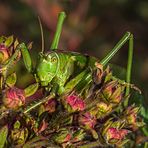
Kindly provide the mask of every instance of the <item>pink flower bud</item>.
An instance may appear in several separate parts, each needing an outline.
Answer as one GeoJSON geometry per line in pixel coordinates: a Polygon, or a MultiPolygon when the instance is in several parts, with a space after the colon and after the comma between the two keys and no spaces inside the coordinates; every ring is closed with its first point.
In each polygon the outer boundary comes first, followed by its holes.
{"type": "Polygon", "coordinates": [[[73,111],[83,111],[85,109],[85,105],[84,101],[77,96],[75,95],[71,95],[67,97],[66,100],[66,102],[69,106],[70,104],[70,108],[71,107],[73,111]]]}
{"type": "Polygon", "coordinates": [[[128,130],[124,129],[119,129],[119,130],[115,128],[111,127],[107,130],[106,134],[106,138],[108,142],[114,141],[115,143],[120,141],[121,140],[128,134],[128,130]]]}
{"type": "Polygon", "coordinates": [[[90,128],[94,128],[94,127],[96,123],[96,118],[93,116],[88,112],[85,113],[80,115],[78,121],[79,119],[79,122],[80,124],[85,126],[85,127],[89,129],[90,128]]]}
{"type": "Polygon", "coordinates": [[[3,98],[3,102],[4,104],[7,108],[16,109],[25,104],[25,96],[24,91],[18,88],[14,87],[12,88],[7,89],[3,98]]]}

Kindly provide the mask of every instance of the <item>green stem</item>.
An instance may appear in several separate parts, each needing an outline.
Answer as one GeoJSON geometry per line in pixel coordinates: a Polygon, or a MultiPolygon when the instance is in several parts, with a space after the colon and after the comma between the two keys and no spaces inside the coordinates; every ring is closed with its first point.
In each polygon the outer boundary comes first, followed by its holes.
{"type": "Polygon", "coordinates": [[[115,46],[107,55],[103,60],[102,59],[100,63],[104,66],[109,62],[112,58],[119,50],[125,43],[126,42],[128,41],[131,34],[130,32],[126,32],[124,36],[122,38],[115,46]]]}
{"type": "Polygon", "coordinates": [[[65,12],[60,12],[58,19],[58,22],[56,30],[53,41],[51,46],[51,50],[56,50],[58,47],[59,39],[61,34],[62,28],[63,23],[66,16],[65,12]]]}

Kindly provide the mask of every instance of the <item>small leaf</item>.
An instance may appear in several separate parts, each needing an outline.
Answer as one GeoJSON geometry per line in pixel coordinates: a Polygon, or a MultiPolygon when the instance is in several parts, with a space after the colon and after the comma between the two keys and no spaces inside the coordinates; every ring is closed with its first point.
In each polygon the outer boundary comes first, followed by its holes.
{"type": "Polygon", "coordinates": [[[14,86],[16,82],[17,78],[17,77],[15,72],[11,74],[7,77],[6,82],[6,84],[10,87],[14,86]]]}
{"type": "Polygon", "coordinates": [[[3,43],[5,41],[5,37],[3,36],[1,36],[0,39],[0,43],[3,43]]]}
{"type": "Polygon", "coordinates": [[[21,123],[17,120],[14,124],[14,126],[13,124],[14,129],[19,129],[21,125],[21,123]]]}
{"type": "Polygon", "coordinates": [[[34,94],[37,90],[39,86],[38,83],[34,83],[36,84],[33,84],[29,86],[26,88],[25,88],[24,92],[25,90],[25,96],[28,97],[34,94]]]}
{"type": "Polygon", "coordinates": [[[0,129],[0,148],[4,148],[5,143],[7,138],[8,133],[8,129],[7,125],[5,126],[0,129]]]}
{"type": "Polygon", "coordinates": [[[140,110],[141,115],[148,121],[148,109],[146,107],[142,106],[140,110]]]}
{"type": "Polygon", "coordinates": [[[96,131],[93,129],[91,129],[91,132],[94,139],[98,139],[98,135],[96,131]]]}
{"type": "Polygon", "coordinates": [[[33,42],[30,42],[27,46],[28,50],[32,49],[33,42]]]}
{"type": "Polygon", "coordinates": [[[10,47],[13,42],[13,36],[11,36],[7,38],[4,44],[5,44],[6,47],[10,47]]]}
{"type": "Polygon", "coordinates": [[[16,49],[16,48],[19,44],[18,39],[16,39],[14,43],[14,49],[16,49]]]}

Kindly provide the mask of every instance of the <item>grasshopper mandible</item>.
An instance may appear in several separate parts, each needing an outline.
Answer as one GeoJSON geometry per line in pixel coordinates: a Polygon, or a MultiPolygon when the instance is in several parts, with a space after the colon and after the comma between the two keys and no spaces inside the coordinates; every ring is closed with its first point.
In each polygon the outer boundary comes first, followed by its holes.
{"type": "MultiPolygon", "coordinates": [[[[130,83],[131,71],[132,64],[133,50],[133,36],[130,32],[126,32],[124,36],[121,39],[107,55],[107,56],[100,61],[97,58],[86,55],[79,53],[67,51],[58,50],[58,45],[62,29],[62,26],[66,15],[63,11],[59,14],[57,26],[54,38],[49,52],[44,53],[42,48],[42,52],[39,53],[39,57],[37,66],[36,67],[34,71],[33,69],[31,59],[29,52],[27,48],[24,43],[20,44],[18,48],[21,50],[24,62],[26,67],[28,71],[34,73],[37,81],[40,85],[44,87],[51,92],[52,96],[47,98],[51,98],[56,95],[61,95],[68,91],[71,91],[76,85],[82,81],[83,81],[87,82],[84,84],[89,84],[92,80],[92,72],[94,71],[95,67],[95,63],[98,62],[103,65],[103,67],[107,65],[108,63],[112,58],[126,42],[129,42],[128,59],[127,68],[126,81],[123,81],[128,84],[130,83]],[[56,92],[55,90],[56,87],[56,92]]],[[[126,95],[130,94],[129,93],[130,87],[131,86],[127,85],[126,90],[126,95]]],[[[35,106],[39,105],[45,101],[47,101],[46,97],[43,102],[43,100],[37,104],[35,106]]],[[[25,111],[26,112],[27,112],[34,108],[32,106],[30,109],[25,111]]],[[[42,32],[42,36],[43,38],[43,34],[42,32]]],[[[42,26],[41,29],[42,31],[42,26]]]]}

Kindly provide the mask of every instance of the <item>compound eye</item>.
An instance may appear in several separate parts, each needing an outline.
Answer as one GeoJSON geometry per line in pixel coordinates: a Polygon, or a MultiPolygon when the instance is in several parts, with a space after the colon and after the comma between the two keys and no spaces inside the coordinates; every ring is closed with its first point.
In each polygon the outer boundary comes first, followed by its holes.
{"type": "Polygon", "coordinates": [[[53,63],[57,61],[57,58],[55,56],[51,58],[51,62],[53,63]]]}

